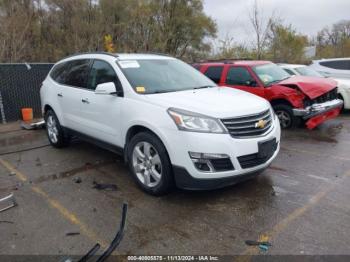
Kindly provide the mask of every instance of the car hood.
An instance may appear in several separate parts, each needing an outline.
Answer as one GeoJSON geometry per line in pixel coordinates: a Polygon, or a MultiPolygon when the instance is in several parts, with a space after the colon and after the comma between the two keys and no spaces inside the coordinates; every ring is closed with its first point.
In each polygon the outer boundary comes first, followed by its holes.
{"type": "Polygon", "coordinates": [[[210,88],[194,90],[190,90],[166,93],[144,95],[144,97],[149,102],[165,108],[176,108],[194,112],[217,118],[238,117],[236,116],[248,115],[262,112],[270,107],[268,102],[264,99],[250,93],[227,87],[216,87],[214,88],[210,88]]]}
{"type": "Polygon", "coordinates": [[[332,90],[337,87],[337,82],[331,79],[322,78],[305,76],[294,76],[282,81],[277,84],[280,85],[288,87],[293,88],[297,87],[298,88],[307,96],[311,99],[314,99],[332,90]]]}

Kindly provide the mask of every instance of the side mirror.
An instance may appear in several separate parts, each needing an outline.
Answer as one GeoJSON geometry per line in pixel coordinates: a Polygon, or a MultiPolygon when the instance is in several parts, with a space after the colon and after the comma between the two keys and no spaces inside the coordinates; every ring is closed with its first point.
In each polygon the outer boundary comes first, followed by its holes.
{"type": "Polygon", "coordinates": [[[253,87],[257,87],[257,82],[254,80],[248,80],[247,82],[246,80],[246,85],[249,86],[253,87]]]}
{"type": "Polygon", "coordinates": [[[108,83],[104,83],[97,85],[97,86],[95,90],[95,94],[103,95],[107,95],[118,94],[116,88],[115,84],[112,82],[106,82],[108,83]]]}

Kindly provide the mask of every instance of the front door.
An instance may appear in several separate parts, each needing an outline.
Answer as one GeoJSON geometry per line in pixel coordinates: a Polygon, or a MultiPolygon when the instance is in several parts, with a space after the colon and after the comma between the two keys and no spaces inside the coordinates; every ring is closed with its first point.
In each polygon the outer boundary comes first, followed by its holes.
{"type": "Polygon", "coordinates": [[[94,60],[88,80],[87,89],[82,90],[81,97],[81,123],[85,134],[114,145],[121,146],[120,142],[121,140],[120,127],[121,117],[120,113],[122,104],[124,102],[123,97],[119,97],[116,95],[95,94],[96,85],[109,82],[114,82],[117,89],[121,90],[121,85],[114,69],[108,62],[100,60],[94,60]]]}
{"type": "Polygon", "coordinates": [[[231,66],[226,73],[226,78],[225,85],[231,87],[235,88],[252,93],[259,96],[264,97],[264,87],[260,86],[258,82],[249,71],[248,68],[241,66],[231,66]]]}

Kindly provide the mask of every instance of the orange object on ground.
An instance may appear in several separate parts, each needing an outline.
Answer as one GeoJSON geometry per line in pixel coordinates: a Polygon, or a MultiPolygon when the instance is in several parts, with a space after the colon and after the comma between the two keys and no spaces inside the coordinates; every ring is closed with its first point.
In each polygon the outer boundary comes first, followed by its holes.
{"type": "Polygon", "coordinates": [[[33,120],[33,109],[31,108],[22,108],[22,117],[23,121],[29,121],[33,120]]]}

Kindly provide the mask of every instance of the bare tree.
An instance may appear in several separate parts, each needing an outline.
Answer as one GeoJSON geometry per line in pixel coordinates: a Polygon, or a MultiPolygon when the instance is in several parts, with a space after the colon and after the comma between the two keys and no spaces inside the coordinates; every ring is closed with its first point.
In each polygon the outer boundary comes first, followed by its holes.
{"type": "Polygon", "coordinates": [[[332,57],[342,57],[350,55],[350,20],[343,20],[336,23],[331,26],[328,26],[319,31],[317,37],[317,56],[321,58],[332,57]]]}
{"type": "Polygon", "coordinates": [[[254,31],[255,37],[255,41],[254,46],[255,44],[255,50],[257,59],[262,59],[263,55],[264,49],[266,46],[268,30],[275,19],[275,12],[272,13],[268,18],[264,16],[263,11],[259,6],[257,0],[255,0],[253,4],[249,13],[249,17],[251,25],[254,31]]]}

